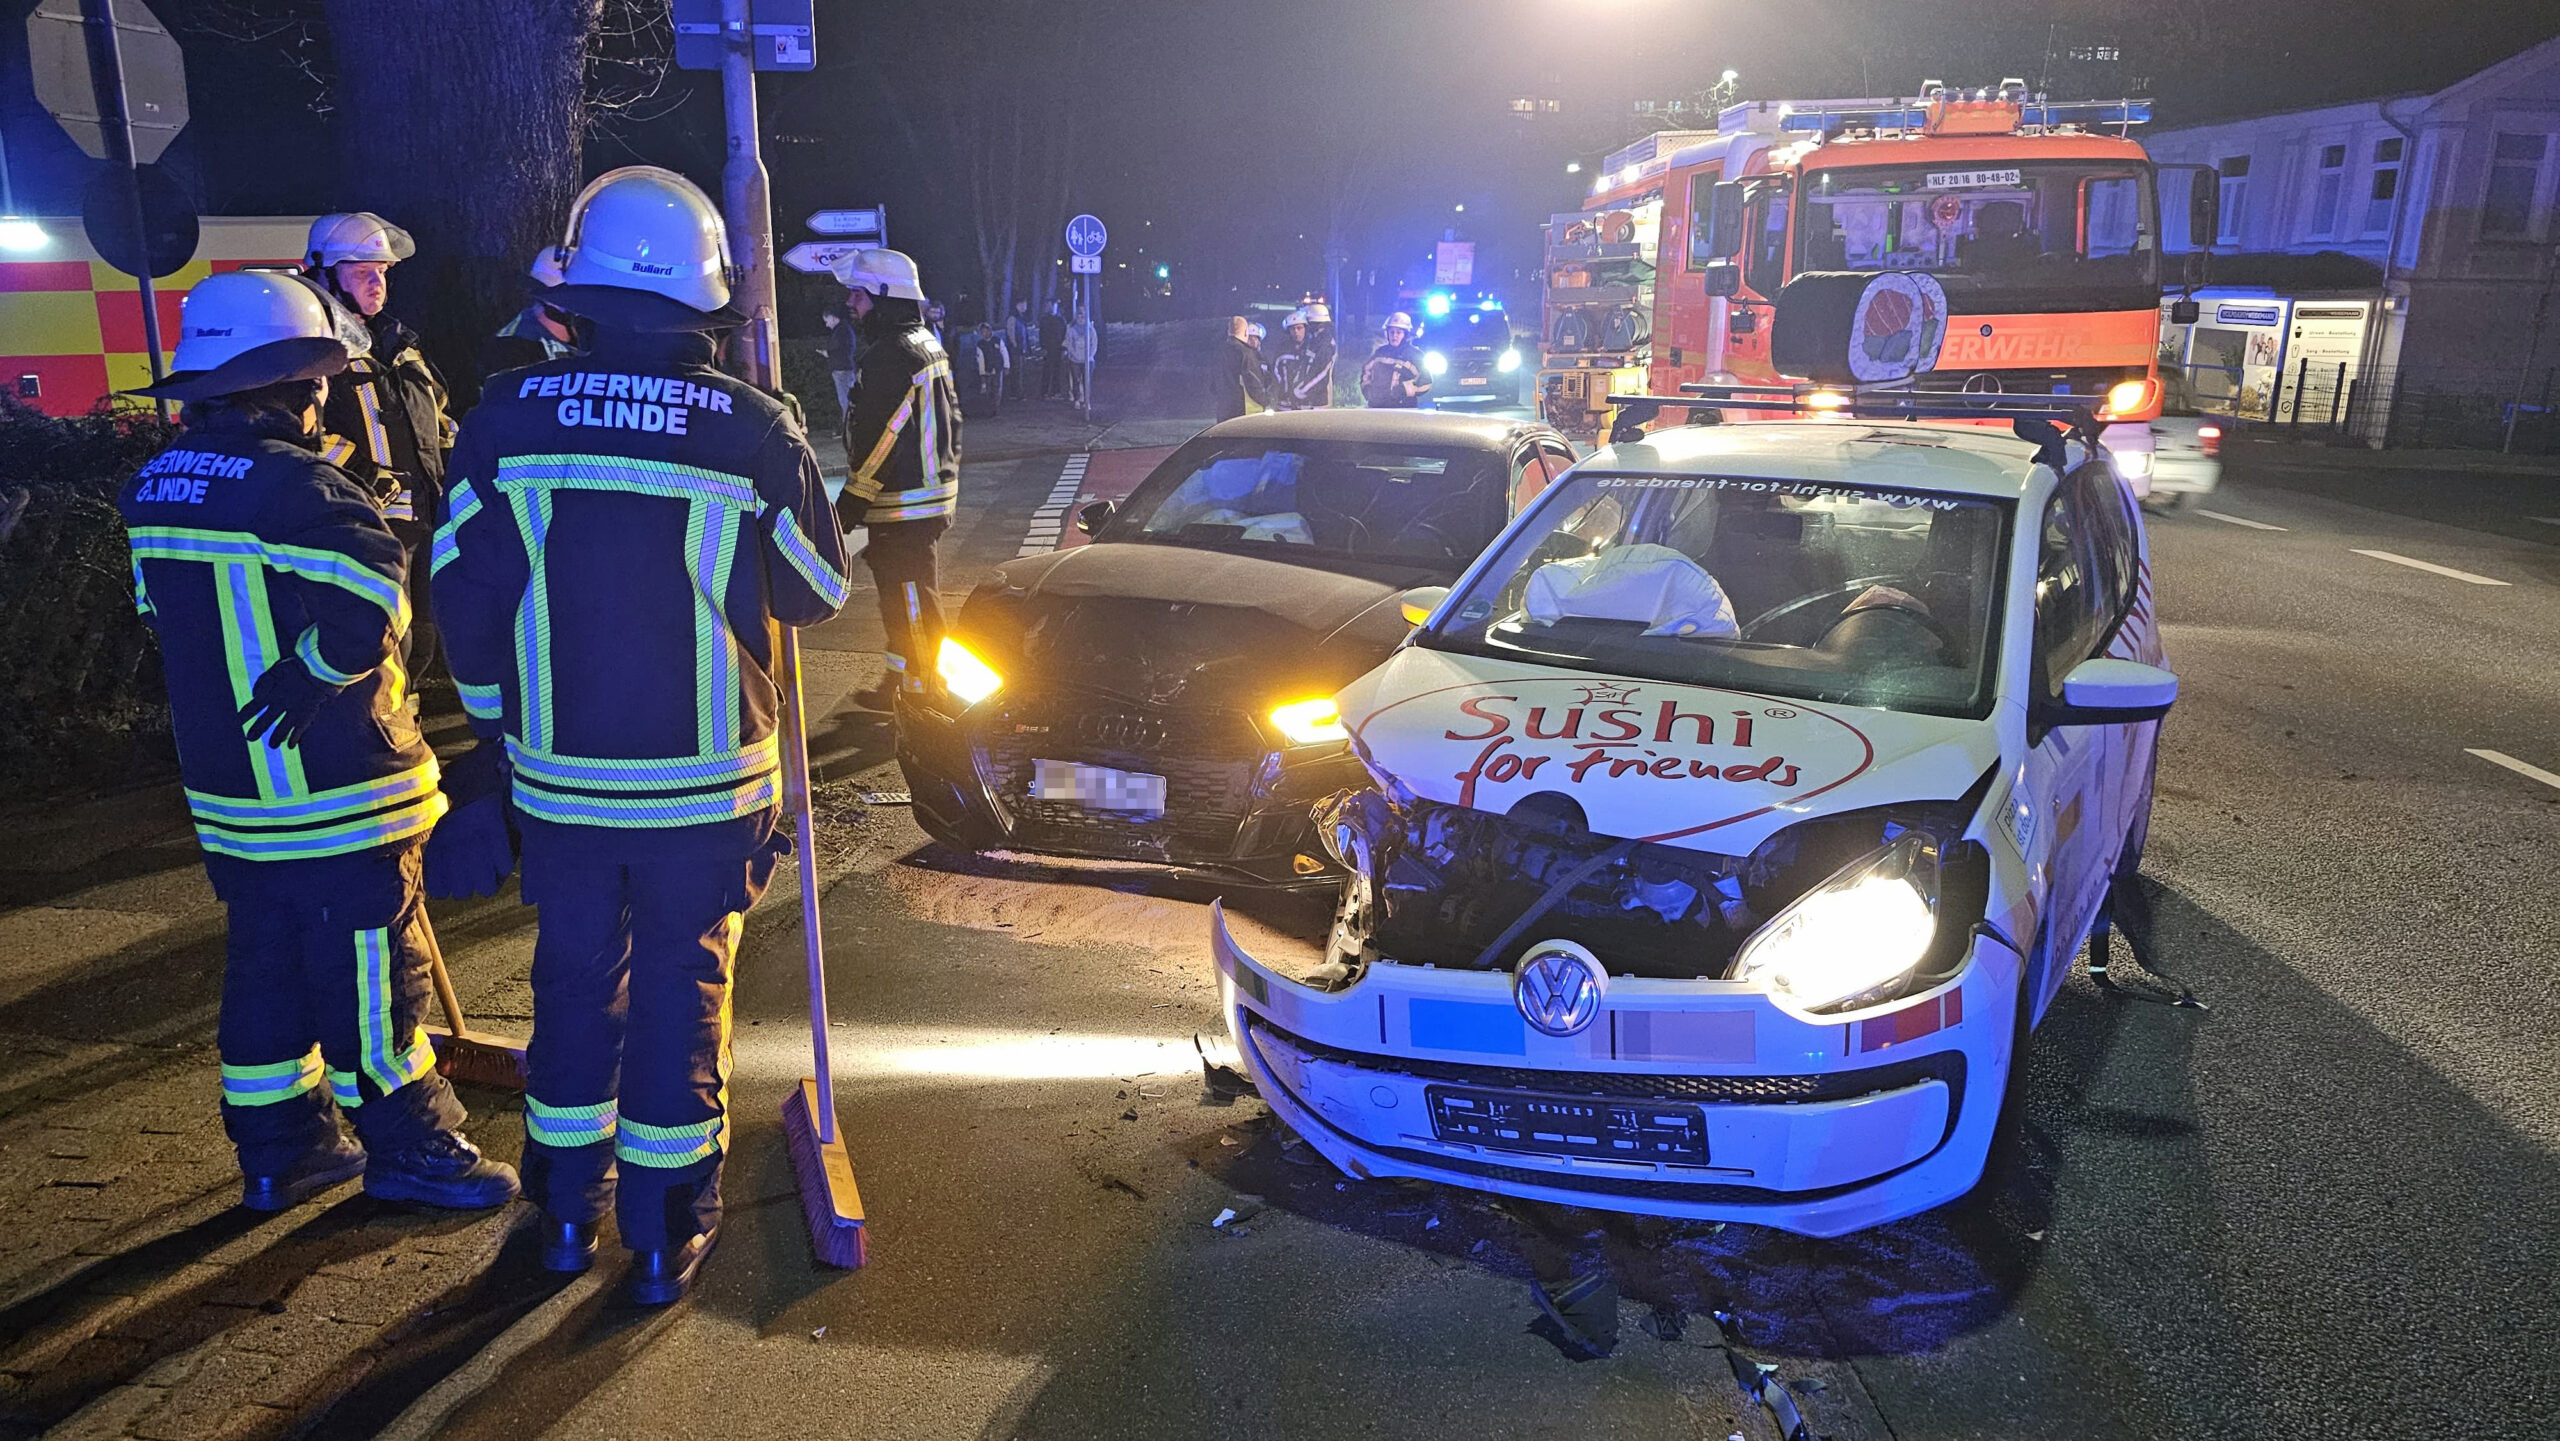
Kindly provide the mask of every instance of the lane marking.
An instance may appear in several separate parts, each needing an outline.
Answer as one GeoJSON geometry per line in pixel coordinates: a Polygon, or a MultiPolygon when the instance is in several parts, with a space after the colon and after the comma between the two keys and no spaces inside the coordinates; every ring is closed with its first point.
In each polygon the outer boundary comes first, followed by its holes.
{"type": "Polygon", "coordinates": [[[2439,565],[2381,550],[2351,548],[2353,553],[2476,585],[2500,587],[2510,586],[2509,582],[2439,565]]]}
{"type": "Polygon", "coordinates": [[[1057,549],[1061,540],[1066,513],[1082,492],[1089,458],[1088,453],[1078,452],[1066,458],[1057,482],[1033,512],[1015,559],[1047,553],[1057,549]]]}
{"type": "Polygon", "coordinates": [[[2560,526],[2560,517],[2544,516],[2528,516],[2524,518],[2537,523],[2556,526],[2560,526]]]}
{"type": "Polygon", "coordinates": [[[2560,789],[2560,775],[2492,749],[2466,748],[2465,753],[2492,763],[2556,789],[2560,789]]]}
{"type": "Polygon", "coordinates": [[[2288,528],[2209,509],[2198,507],[2191,510],[2194,515],[2238,526],[2264,531],[2284,531],[2288,528]]]}

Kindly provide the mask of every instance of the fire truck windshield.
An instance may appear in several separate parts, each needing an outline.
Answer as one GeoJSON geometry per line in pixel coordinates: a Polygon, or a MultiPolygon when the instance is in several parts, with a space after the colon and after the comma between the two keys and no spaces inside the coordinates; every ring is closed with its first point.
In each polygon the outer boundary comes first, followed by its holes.
{"type": "Polygon", "coordinates": [[[1956,313],[2041,312],[2090,309],[2135,309],[2157,304],[2158,249],[2152,177],[2147,166],[2108,162],[1990,162],[1830,168],[1810,173],[1799,193],[1796,248],[1797,271],[1923,270],[1938,276],[1956,313]]]}

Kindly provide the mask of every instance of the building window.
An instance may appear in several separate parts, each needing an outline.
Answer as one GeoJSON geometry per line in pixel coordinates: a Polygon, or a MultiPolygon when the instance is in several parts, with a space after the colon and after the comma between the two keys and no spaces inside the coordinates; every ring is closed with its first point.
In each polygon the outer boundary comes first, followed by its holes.
{"type": "Polygon", "coordinates": [[[2398,136],[2377,141],[2373,150],[2373,164],[2363,230],[2366,235],[2387,235],[2391,225],[2403,156],[2404,140],[2398,136]]]}
{"type": "Polygon", "coordinates": [[[2523,239],[2531,235],[2534,201],[2550,136],[2541,134],[2499,133],[2494,140],[2487,188],[2481,210],[2480,234],[2485,238],[2523,239]]]}
{"type": "Polygon", "coordinates": [[[2219,180],[2217,244],[2240,245],[2245,212],[2251,157],[2242,155],[2224,158],[2217,162],[2219,180]]]}
{"type": "Polygon", "coordinates": [[[2328,238],[2336,233],[2343,188],[2346,147],[2342,144],[2321,147],[2307,235],[2313,238],[2328,238]]]}

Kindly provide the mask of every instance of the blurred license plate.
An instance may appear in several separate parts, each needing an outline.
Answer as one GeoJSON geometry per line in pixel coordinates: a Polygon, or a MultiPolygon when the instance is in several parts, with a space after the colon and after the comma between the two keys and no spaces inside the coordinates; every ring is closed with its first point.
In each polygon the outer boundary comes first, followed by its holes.
{"type": "Polygon", "coordinates": [[[1166,806],[1167,782],[1163,776],[1058,760],[1035,759],[1031,794],[1038,799],[1069,802],[1100,810],[1162,812],[1166,806]]]}
{"type": "Polygon", "coordinates": [[[1518,1152],[1701,1165],[1709,1159],[1701,1109],[1694,1106],[1594,1101],[1433,1086],[1426,1093],[1435,1135],[1443,1140],[1518,1152]]]}
{"type": "Polygon", "coordinates": [[[1489,378],[1480,376],[1461,377],[1459,383],[1463,386],[1481,386],[1489,383],[1489,378]]]}

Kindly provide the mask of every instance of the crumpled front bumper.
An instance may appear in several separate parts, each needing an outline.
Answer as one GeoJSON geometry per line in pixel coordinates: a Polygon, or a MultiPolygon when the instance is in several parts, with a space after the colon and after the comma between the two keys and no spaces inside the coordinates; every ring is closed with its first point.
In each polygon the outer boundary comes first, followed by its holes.
{"type": "Polygon", "coordinates": [[[1512,1000],[1509,975],[1373,963],[1350,988],[1329,994],[1291,980],[1244,953],[1217,910],[1211,932],[1228,1027],[1267,1104],[1337,1166],[1356,1176],[1411,1177],[1543,1201],[1689,1219],[1745,1221],[1823,1237],[1844,1234],[1924,1211],[1966,1193],[1981,1177],[2007,1076],[2020,968],[2013,951],[1979,940],[1969,964],[1945,986],[1842,1022],[1801,1020],[1740,983],[1611,977],[1603,1015],[1579,1035],[1556,1039],[1526,1025],[1512,1000]],[[1440,1138],[1435,1132],[1430,1092],[1448,1086],[1570,1101],[1700,1106],[1708,1141],[1703,1165],[1539,1154],[1440,1138]]]}

